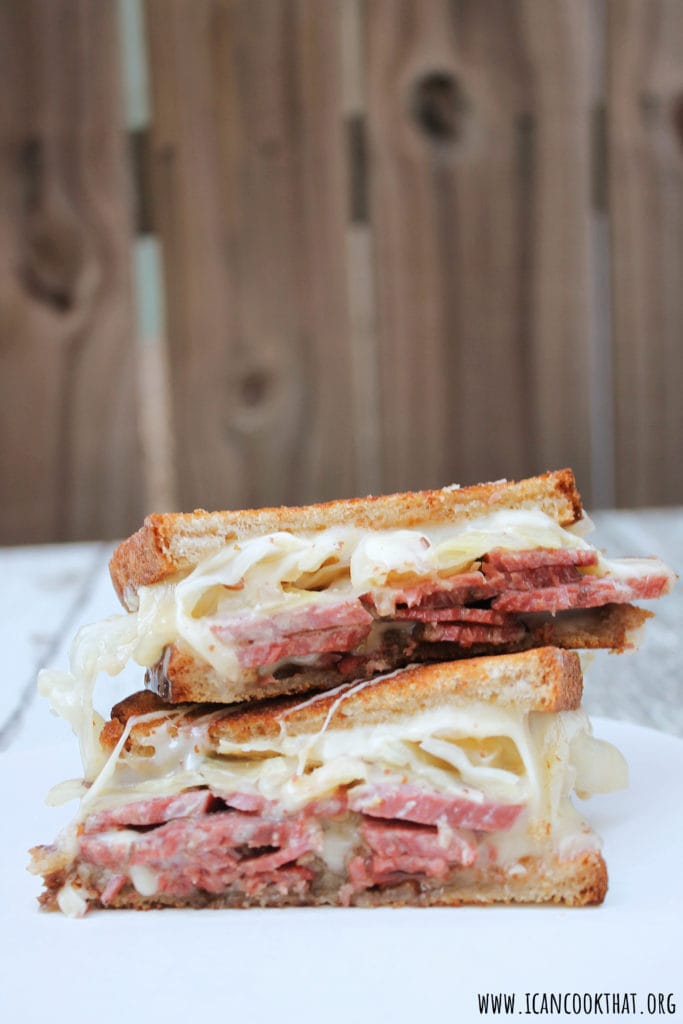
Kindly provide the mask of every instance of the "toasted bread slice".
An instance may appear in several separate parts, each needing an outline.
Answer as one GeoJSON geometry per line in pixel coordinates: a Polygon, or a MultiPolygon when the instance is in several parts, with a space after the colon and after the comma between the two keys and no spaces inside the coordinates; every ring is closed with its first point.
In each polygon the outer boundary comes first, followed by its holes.
{"type": "Polygon", "coordinates": [[[349,526],[376,530],[417,528],[420,524],[459,523],[503,509],[528,509],[544,512],[563,527],[582,519],[583,509],[572,471],[563,469],[518,482],[501,481],[460,488],[455,485],[438,490],[342,500],[302,507],[267,508],[255,510],[210,512],[198,510],[190,514],[156,514],[147,517],[142,528],[116,548],[110,563],[111,578],[121,602],[132,608],[136,589],[189,571],[201,561],[217,553],[225,544],[279,531],[314,532],[332,527],[349,526]]]}
{"type": "MultiPolygon", "coordinates": [[[[579,708],[582,694],[582,674],[577,653],[552,647],[544,647],[506,655],[487,656],[411,667],[367,681],[345,684],[330,692],[318,693],[302,701],[290,696],[225,709],[225,715],[212,708],[209,735],[212,747],[224,740],[236,743],[279,736],[284,714],[289,735],[315,734],[326,722],[326,729],[340,729],[391,721],[392,717],[414,714],[439,706],[461,706],[476,701],[526,712],[557,712],[579,708]]],[[[168,704],[146,690],[124,699],[112,709],[111,720],[103,727],[101,744],[110,751],[118,741],[129,718],[145,715],[145,720],[134,725],[129,734],[129,746],[141,747],[169,712],[182,712],[174,721],[179,728],[185,719],[192,720],[206,715],[208,708],[188,703],[184,708],[168,704]]]]}

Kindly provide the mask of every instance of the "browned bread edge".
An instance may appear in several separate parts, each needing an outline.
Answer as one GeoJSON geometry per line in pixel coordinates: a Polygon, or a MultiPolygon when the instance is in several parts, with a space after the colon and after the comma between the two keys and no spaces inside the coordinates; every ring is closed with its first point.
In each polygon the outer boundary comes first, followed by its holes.
{"type": "MultiPolygon", "coordinates": [[[[289,697],[226,707],[225,716],[213,719],[209,727],[210,741],[216,745],[222,740],[237,743],[280,736],[283,719],[290,735],[313,733],[324,727],[339,729],[388,721],[392,718],[446,705],[462,706],[471,701],[482,701],[503,707],[516,707],[523,711],[553,712],[579,708],[582,694],[582,676],[579,658],[575,652],[546,647],[508,655],[486,656],[452,662],[409,667],[391,675],[354,683],[304,699],[289,697]]],[[[105,724],[99,740],[109,750],[117,742],[129,717],[159,710],[160,718],[172,711],[180,711],[193,718],[207,712],[206,704],[166,705],[157,695],[144,691],[125,699],[113,708],[111,721],[105,724]]],[[[135,725],[131,730],[130,743],[141,746],[159,722],[150,720],[135,725]]]]}
{"type": "Polygon", "coordinates": [[[307,506],[212,512],[198,510],[190,514],[155,514],[147,517],[141,529],[117,547],[109,564],[112,581],[122,603],[130,606],[130,596],[139,586],[152,584],[193,567],[199,559],[215,553],[226,543],[275,531],[314,531],[341,525],[378,529],[415,527],[422,523],[438,521],[455,522],[506,508],[534,508],[545,512],[562,525],[569,525],[582,517],[582,504],[571,469],[563,469],[517,482],[502,481],[459,488],[449,487],[443,489],[341,500],[307,506]]]}

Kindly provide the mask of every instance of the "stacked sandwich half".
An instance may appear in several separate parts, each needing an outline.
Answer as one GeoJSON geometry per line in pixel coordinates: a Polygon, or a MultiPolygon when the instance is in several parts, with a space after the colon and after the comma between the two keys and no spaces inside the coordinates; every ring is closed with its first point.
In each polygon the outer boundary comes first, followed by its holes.
{"type": "Polygon", "coordinates": [[[127,613],[82,630],[73,645],[71,673],[44,672],[39,686],[79,736],[84,769],[78,814],[53,845],[34,849],[32,870],[44,877],[43,905],[79,915],[89,907],[356,905],[536,902],[595,903],[605,898],[606,871],[598,839],[573,805],[572,791],[582,797],[625,785],[625,764],[616,749],[594,738],[581,704],[582,680],[577,648],[630,649],[649,614],[630,602],[666,594],[674,581],[672,571],[655,559],[608,559],[588,542],[582,508],[571,472],[565,470],[525,481],[337,502],[307,508],[154,516],[113,554],[110,574],[127,613]],[[94,685],[100,672],[116,673],[132,658],[145,668],[146,688],[116,705],[106,723],[93,708],[94,685]]]}

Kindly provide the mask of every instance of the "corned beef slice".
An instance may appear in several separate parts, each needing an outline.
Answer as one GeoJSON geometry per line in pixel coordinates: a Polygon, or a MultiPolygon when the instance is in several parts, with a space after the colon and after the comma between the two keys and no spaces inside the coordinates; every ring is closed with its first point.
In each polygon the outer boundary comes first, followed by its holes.
{"type": "Polygon", "coordinates": [[[375,885],[399,880],[398,876],[413,876],[422,874],[427,877],[444,878],[452,867],[471,866],[477,859],[478,850],[475,843],[455,832],[451,832],[445,840],[435,828],[411,824],[399,824],[392,822],[366,820],[361,824],[360,832],[371,852],[366,857],[356,856],[349,866],[349,878],[356,888],[365,888],[375,885]]]}
{"type": "Polygon", "coordinates": [[[527,634],[523,625],[519,624],[512,627],[504,627],[441,622],[433,624],[429,623],[425,624],[420,633],[420,639],[430,642],[446,641],[455,642],[465,647],[480,643],[487,644],[505,644],[518,642],[527,634]]]}
{"type": "Polygon", "coordinates": [[[394,617],[398,620],[410,620],[434,623],[443,621],[453,623],[472,623],[502,626],[517,626],[517,620],[514,615],[488,608],[453,606],[439,607],[419,606],[411,608],[398,608],[394,617]]]}
{"type": "Polygon", "coordinates": [[[424,871],[428,874],[434,873],[434,861],[444,866],[437,873],[445,873],[448,864],[471,865],[477,858],[477,848],[475,842],[452,829],[444,838],[434,827],[406,823],[402,824],[376,820],[365,820],[361,825],[361,834],[372,852],[383,861],[380,871],[408,870],[414,873],[424,871]],[[429,864],[428,870],[417,862],[411,867],[399,867],[398,859],[421,861],[429,864]]]}
{"type": "Polygon", "coordinates": [[[243,668],[270,664],[287,657],[297,657],[326,652],[352,650],[366,639],[373,621],[372,616],[357,599],[332,603],[326,601],[321,604],[310,602],[299,608],[266,616],[253,613],[242,613],[212,626],[212,632],[222,642],[236,645],[238,661],[243,668]]]}
{"type": "Polygon", "coordinates": [[[372,617],[358,599],[345,599],[341,601],[319,603],[313,600],[297,608],[270,614],[264,616],[255,612],[243,612],[218,623],[211,629],[219,639],[240,643],[257,643],[278,642],[283,638],[303,632],[322,631],[332,628],[371,625],[372,617]]]}
{"type": "Polygon", "coordinates": [[[281,638],[280,642],[260,643],[240,645],[236,648],[238,660],[241,667],[245,668],[271,664],[282,659],[336,651],[341,652],[354,649],[366,639],[370,629],[370,625],[357,627],[345,627],[308,631],[281,638]]]}
{"type": "Polygon", "coordinates": [[[483,560],[485,565],[494,570],[505,572],[515,572],[527,570],[533,570],[545,567],[576,566],[588,566],[597,564],[597,552],[589,549],[554,549],[542,548],[523,550],[510,550],[503,548],[497,548],[491,550],[483,560]]]}
{"type": "Polygon", "coordinates": [[[493,601],[493,606],[496,610],[519,612],[556,612],[570,609],[600,607],[609,604],[622,604],[639,599],[650,599],[659,597],[669,581],[667,576],[654,574],[652,576],[623,579],[613,579],[584,576],[577,582],[545,587],[534,590],[505,593],[493,601]]]}
{"type": "Polygon", "coordinates": [[[351,790],[349,794],[349,809],[374,817],[415,822],[420,824],[437,825],[442,822],[452,828],[461,828],[479,831],[498,831],[511,828],[522,809],[522,805],[512,805],[498,804],[472,797],[453,797],[435,792],[429,792],[414,786],[383,783],[376,785],[362,785],[351,790]]]}
{"type": "Polygon", "coordinates": [[[192,790],[169,797],[161,797],[139,801],[92,815],[84,823],[84,832],[89,833],[101,832],[117,826],[146,826],[160,824],[175,819],[203,813],[209,809],[210,804],[214,802],[213,796],[209,790],[192,790]]]}

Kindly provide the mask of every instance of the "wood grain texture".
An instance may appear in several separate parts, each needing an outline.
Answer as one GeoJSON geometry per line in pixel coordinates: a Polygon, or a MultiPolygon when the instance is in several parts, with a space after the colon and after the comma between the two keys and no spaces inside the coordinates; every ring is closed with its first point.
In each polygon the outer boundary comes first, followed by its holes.
{"type": "Polygon", "coordinates": [[[126,175],[116,0],[4,0],[0,14],[0,542],[114,536],[136,528],[148,493],[166,507],[244,507],[524,475],[570,463],[587,505],[651,505],[683,502],[683,327],[683,3],[678,0],[240,0],[143,0],[153,102],[151,142],[139,131],[133,148],[149,176],[126,175]],[[137,208],[163,254],[171,407],[159,385],[166,371],[149,347],[136,358],[130,281],[131,212],[137,208]]]}
{"type": "Polygon", "coordinates": [[[531,2],[512,4],[500,0],[401,0],[367,0],[369,108],[372,179],[371,211],[377,260],[385,484],[390,488],[430,485],[452,478],[462,481],[526,474],[559,464],[573,463],[590,499],[590,424],[585,383],[588,363],[589,122],[582,67],[584,4],[531,2]]]}
{"type": "Polygon", "coordinates": [[[618,0],[609,4],[609,74],[608,85],[609,193],[612,245],[612,278],[616,404],[617,496],[620,504],[632,505],[680,503],[683,499],[683,400],[683,110],[683,5],[677,0],[618,0]]]}
{"type": "MultiPolygon", "coordinates": [[[[477,4],[453,5],[439,1],[427,3],[372,0],[367,4],[368,126],[372,175],[370,208],[376,256],[384,485],[388,489],[434,486],[445,481],[513,475],[523,467],[526,432],[521,402],[522,364],[515,359],[515,336],[521,320],[521,279],[515,244],[520,234],[515,219],[520,215],[514,125],[520,106],[519,77],[504,50],[500,55],[508,87],[499,98],[487,77],[499,74],[495,67],[476,68],[477,46],[487,46],[476,31],[477,4]],[[498,396],[491,415],[487,393],[498,396]]],[[[500,4],[497,13],[509,21],[500,4]]]]}
{"type": "Polygon", "coordinates": [[[382,464],[378,394],[378,367],[376,290],[373,231],[369,219],[368,203],[370,171],[367,148],[367,93],[365,39],[363,27],[364,0],[341,0],[341,19],[342,106],[348,147],[348,190],[346,240],[349,322],[349,341],[353,371],[351,414],[357,427],[357,434],[361,442],[358,446],[358,493],[365,494],[381,490],[382,464]]]}
{"type": "Polygon", "coordinates": [[[180,496],[182,506],[231,507],[321,499],[354,492],[357,438],[352,414],[345,245],[346,167],[341,126],[339,6],[307,0],[203,0],[199,3],[149,1],[147,6],[154,116],[153,135],[156,218],[164,249],[169,312],[169,336],[180,496]]]}
{"type": "Polygon", "coordinates": [[[0,364],[0,538],[3,542],[114,536],[135,526],[140,512],[129,264],[129,221],[121,126],[119,63],[114,5],[88,0],[9,0],[0,5],[0,364]]]}
{"type": "Polygon", "coordinates": [[[593,271],[591,245],[591,120],[593,95],[591,58],[592,0],[523,0],[520,6],[524,39],[533,74],[533,159],[530,182],[533,206],[530,315],[532,376],[529,385],[534,414],[535,457],[539,465],[572,465],[587,503],[592,502],[592,475],[591,400],[602,401],[590,388],[594,367],[592,352],[597,314],[590,282],[593,271]]]}

